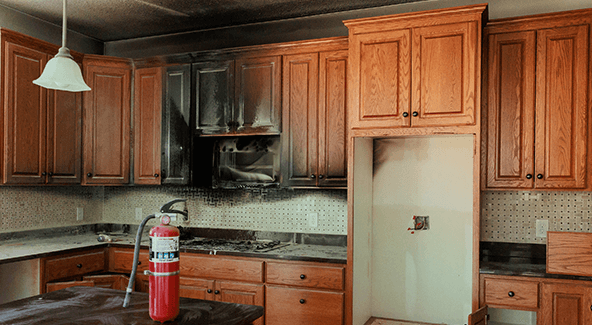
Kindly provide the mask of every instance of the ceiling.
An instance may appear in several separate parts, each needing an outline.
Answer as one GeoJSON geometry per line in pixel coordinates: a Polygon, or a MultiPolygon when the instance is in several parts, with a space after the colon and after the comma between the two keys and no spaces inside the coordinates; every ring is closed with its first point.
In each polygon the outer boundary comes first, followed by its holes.
{"type": "MultiPolygon", "coordinates": [[[[309,16],[351,10],[414,2],[424,0],[70,0],[67,4],[68,29],[104,42],[158,35],[223,27],[309,16]]],[[[0,0],[0,6],[4,6],[61,26],[62,22],[62,0],[0,0]]]]}

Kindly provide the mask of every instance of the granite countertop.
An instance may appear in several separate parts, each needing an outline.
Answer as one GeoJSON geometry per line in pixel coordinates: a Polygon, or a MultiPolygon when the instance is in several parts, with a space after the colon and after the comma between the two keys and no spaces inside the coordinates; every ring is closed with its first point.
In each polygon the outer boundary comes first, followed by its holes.
{"type": "MultiPolygon", "coordinates": [[[[88,248],[95,248],[112,246],[133,248],[135,243],[135,233],[109,232],[112,242],[98,242],[98,233],[88,232],[77,234],[65,235],[59,234],[37,238],[33,236],[25,236],[18,238],[0,238],[0,264],[47,256],[58,253],[88,248]]],[[[180,252],[216,255],[241,256],[273,259],[294,260],[345,264],[347,260],[347,250],[345,246],[301,244],[292,242],[283,242],[278,247],[267,251],[259,252],[224,250],[212,250],[194,245],[185,246],[181,245],[180,252]]],[[[142,248],[148,248],[149,239],[146,233],[142,237],[142,248]]]]}

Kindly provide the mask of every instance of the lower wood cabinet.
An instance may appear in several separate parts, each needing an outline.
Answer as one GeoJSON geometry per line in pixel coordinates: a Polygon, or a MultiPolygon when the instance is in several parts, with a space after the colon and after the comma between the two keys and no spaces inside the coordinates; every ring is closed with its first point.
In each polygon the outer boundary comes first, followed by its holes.
{"type": "Polygon", "coordinates": [[[266,293],[267,302],[265,311],[266,325],[299,325],[303,324],[312,325],[339,325],[343,324],[343,316],[344,296],[343,292],[336,292],[274,286],[266,286],[266,293]]]}
{"type": "MultiPolygon", "coordinates": [[[[588,281],[531,277],[487,275],[482,274],[480,284],[480,306],[484,307],[521,310],[537,312],[537,325],[577,325],[592,324],[592,282],[588,281]]],[[[469,319],[476,319],[474,313],[469,319]]]]}
{"type": "Polygon", "coordinates": [[[101,273],[106,271],[106,260],[105,247],[98,249],[94,249],[62,254],[56,256],[46,257],[41,259],[40,285],[40,293],[45,293],[47,289],[47,284],[53,282],[60,282],[76,280],[81,280],[82,275],[101,273]]]}

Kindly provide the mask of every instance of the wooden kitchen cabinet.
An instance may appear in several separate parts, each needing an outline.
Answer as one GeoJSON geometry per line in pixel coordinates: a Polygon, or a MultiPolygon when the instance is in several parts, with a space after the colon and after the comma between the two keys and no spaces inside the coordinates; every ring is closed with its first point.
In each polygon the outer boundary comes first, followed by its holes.
{"type": "Polygon", "coordinates": [[[131,60],[93,55],[84,55],[84,71],[85,81],[92,90],[83,94],[84,113],[83,122],[83,185],[120,185],[129,183],[130,171],[130,153],[131,81],[131,60]]]}
{"type": "Polygon", "coordinates": [[[45,293],[47,288],[46,285],[51,282],[62,282],[65,280],[72,280],[76,279],[81,280],[80,276],[92,274],[101,273],[106,271],[107,260],[104,248],[99,248],[69,253],[43,258],[40,261],[40,293],[45,293]]]}
{"type": "Polygon", "coordinates": [[[281,57],[276,55],[271,56],[253,57],[246,55],[240,55],[236,57],[229,57],[228,59],[210,60],[193,64],[193,74],[195,89],[196,120],[195,125],[198,134],[205,135],[236,134],[242,135],[280,134],[281,86],[281,57]]]}
{"type": "Polygon", "coordinates": [[[161,129],[162,107],[162,68],[158,67],[152,68],[144,68],[135,70],[134,75],[134,138],[134,184],[143,185],[159,185],[161,182],[161,129]]]}
{"type": "Polygon", "coordinates": [[[344,21],[349,30],[349,72],[350,80],[349,95],[350,129],[376,129],[410,127],[475,126],[479,114],[480,82],[480,64],[481,26],[486,5],[477,5],[428,12],[429,14],[416,13],[375,17],[344,21]]]}
{"type": "Polygon", "coordinates": [[[335,50],[318,52],[287,55],[283,56],[283,92],[282,119],[283,123],[282,142],[282,183],[287,186],[332,187],[345,187],[347,183],[347,162],[346,145],[347,141],[346,104],[347,50],[335,50]]]}
{"type": "Polygon", "coordinates": [[[576,12],[544,15],[494,21],[485,29],[488,41],[487,93],[487,122],[484,126],[487,143],[487,164],[484,170],[485,189],[582,189],[589,186],[587,168],[589,140],[588,123],[589,61],[589,16],[576,12]],[[581,21],[574,26],[575,17],[581,21]],[[581,22],[584,17],[588,22],[581,22]]]}
{"type": "Polygon", "coordinates": [[[481,306],[485,305],[493,308],[514,309],[536,311],[539,307],[539,287],[540,281],[534,277],[534,279],[522,277],[485,277],[481,279],[481,306]]]}
{"type": "MultiPolygon", "coordinates": [[[[4,153],[2,168],[3,184],[76,184],[81,182],[81,121],[82,111],[80,94],[46,89],[31,83],[40,76],[46,63],[58,50],[57,46],[14,32],[3,29],[0,32],[0,37],[5,55],[2,58],[4,89],[3,112],[4,126],[3,139],[4,153]]],[[[74,52],[75,61],[82,62],[82,55],[74,52]]]]}
{"type": "Polygon", "coordinates": [[[191,64],[186,64],[167,67],[164,73],[163,107],[162,122],[161,145],[162,156],[161,161],[161,184],[173,185],[187,185],[191,182],[190,173],[191,131],[190,121],[191,103],[191,64]]]}
{"type": "Polygon", "coordinates": [[[579,283],[578,284],[564,283],[542,283],[542,290],[541,308],[538,315],[537,324],[567,325],[579,325],[592,324],[592,285],[579,283]]]}

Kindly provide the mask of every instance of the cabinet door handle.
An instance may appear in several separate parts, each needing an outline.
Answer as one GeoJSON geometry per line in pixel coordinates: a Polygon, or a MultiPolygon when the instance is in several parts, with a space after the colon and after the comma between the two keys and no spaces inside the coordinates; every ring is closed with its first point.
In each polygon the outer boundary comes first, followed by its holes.
{"type": "Polygon", "coordinates": [[[311,174],[310,178],[313,179],[317,178],[316,177],[315,174],[311,174]]]}
{"type": "Polygon", "coordinates": [[[323,179],[324,176],[321,174],[321,176],[320,174],[318,178],[320,179],[323,179]]]}
{"type": "Polygon", "coordinates": [[[87,173],[87,177],[92,177],[92,173],[87,173]]]}
{"type": "Polygon", "coordinates": [[[157,174],[156,172],[154,175],[155,178],[158,178],[159,176],[158,172],[157,174]]]}
{"type": "Polygon", "coordinates": [[[516,294],[512,291],[509,291],[508,294],[509,297],[514,297],[515,295],[516,294]]]}
{"type": "Polygon", "coordinates": [[[76,267],[80,269],[81,267],[82,269],[82,264],[77,264],[76,267]]]}
{"type": "Polygon", "coordinates": [[[543,178],[543,174],[537,174],[537,179],[542,179],[543,178]]]}
{"type": "Polygon", "coordinates": [[[304,304],[306,302],[305,299],[301,299],[299,300],[300,304],[304,304]]]}
{"type": "Polygon", "coordinates": [[[527,174],[526,177],[528,179],[532,179],[532,174],[527,174]]]}
{"type": "Polygon", "coordinates": [[[48,174],[46,172],[41,172],[43,173],[40,175],[45,176],[48,174]]]}
{"type": "Polygon", "coordinates": [[[413,117],[417,117],[419,115],[417,111],[414,111],[412,114],[413,117]]]}
{"type": "Polygon", "coordinates": [[[408,112],[403,112],[402,115],[404,117],[408,117],[409,116],[408,112]]]}
{"type": "Polygon", "coordinates": [[[221,292],[219,290],[215,290],[214,292],[215,294],[219,294],[221,292]]]}
{"type": "Polygon", "coordinates": [[[212,290],[211,289],[207,289],[207,293],[212,293],[212,290]]]}
{"type": "Polygon", "coordinates": [[[300,279],[305,279],[306,278],[305,274],[301,274],[300,277],[300,279]]]}

